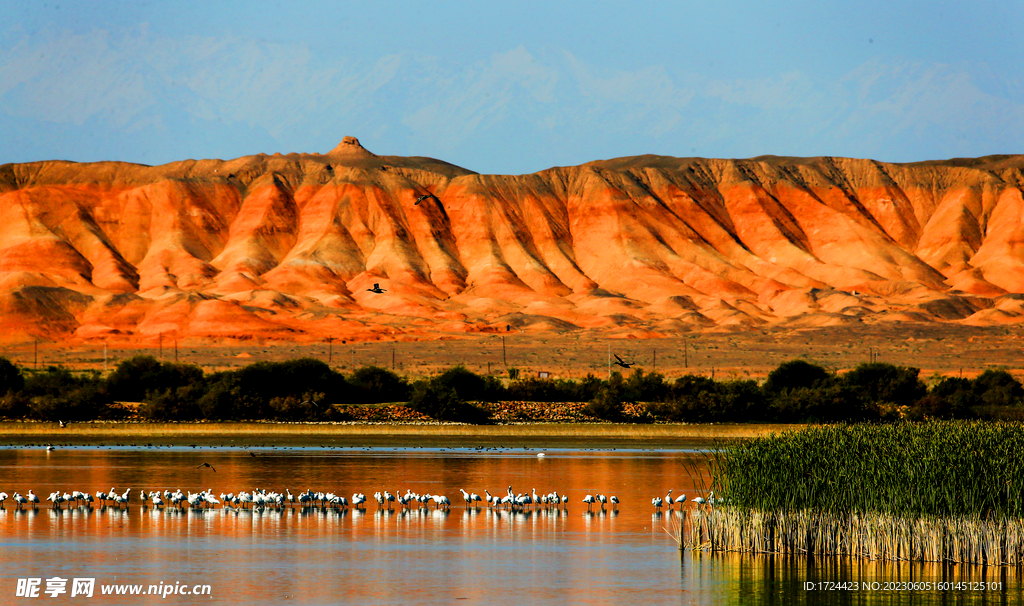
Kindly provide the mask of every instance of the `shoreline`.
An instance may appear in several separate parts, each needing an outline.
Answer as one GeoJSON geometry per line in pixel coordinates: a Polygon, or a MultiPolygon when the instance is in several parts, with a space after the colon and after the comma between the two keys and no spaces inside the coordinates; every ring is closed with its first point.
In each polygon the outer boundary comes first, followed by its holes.
{"type": "Polygon", "coordinates": [[[317,446],[467,447],[490,446],[521,447],[582,447],[685,448],[708,447],[718,440],[738,440],[801,429],[805,425],[763,424],[633,424],[611,423],[532,423],[493,425],[473,425],[449,423],[288,423],[267,422],[197,423],[92,422],[73,423],[64,428],[55,423],[41,422],[0,422],[0,445],[15,446],[52,443],[70,445],[158,445],[249,446],[272,445],[317,446]]]}

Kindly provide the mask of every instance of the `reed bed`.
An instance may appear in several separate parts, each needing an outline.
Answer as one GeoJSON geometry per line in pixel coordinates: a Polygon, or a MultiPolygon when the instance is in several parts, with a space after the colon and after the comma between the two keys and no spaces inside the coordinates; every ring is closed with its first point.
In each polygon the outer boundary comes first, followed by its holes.
{"type": "Polygon", "coordinates": [[[921,424],[816,426],[789,433],[758,438],[745,442],[728,444],[710,453],[711,490],[729,497],[731,505],[762,511],[814,511],[843,515],[872,512],[907,517],[940,516],[988,518],[1024,518],[1024,426],[1014,423],[968,422],[931,422],[921,424]]]}
{"type": "Polygon", "coordinates": [[[842,515],[818,511],[764,512],[727,506],[720,506],[692,513],[685,537],[681,522],[675,521],[669,532],[679,543],[681,548],[704,551],[791,555],[846,556],[878,561],[934,562],[1010,566],[1024,565],[1024,519],[982,519],[961,517],[926,517],[908,518],[882,513],[842,515]]]}
{"type": "Polygon", "coordinates": [[[820,426],[718,447],[709,454],[712,491],[726,497],[725,504],[695,510],[684,534],[681,526],[677,533],[680,547],[698,550],[861,557],[873,560],[939,562],[1019,566],[1024,564],[1024,456],[1024,426],[1006,423],[932,422],[921,424],[820,426]]]}

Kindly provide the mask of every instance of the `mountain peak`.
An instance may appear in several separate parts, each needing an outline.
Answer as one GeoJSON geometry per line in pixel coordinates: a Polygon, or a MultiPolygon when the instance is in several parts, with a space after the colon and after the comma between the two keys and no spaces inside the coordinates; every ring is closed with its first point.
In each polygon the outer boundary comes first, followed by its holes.
{"type": "Polygon", "coordinates": [[[329,152],[329,155],[352,157],[376,157],[374,154],[362,146],[357,138],[352,136],[345,136],[337,146],[329,152]]]}

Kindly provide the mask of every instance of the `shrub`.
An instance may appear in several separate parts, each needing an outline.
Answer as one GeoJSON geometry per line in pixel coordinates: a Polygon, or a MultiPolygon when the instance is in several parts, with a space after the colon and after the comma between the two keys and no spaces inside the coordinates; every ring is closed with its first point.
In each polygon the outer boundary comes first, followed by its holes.
{"type": "Polygon", "coordinates": [[[202,383],[204,378],[202,369],[193,365],[162,362],[151,356],[140,355],[124,360],[109,376],[106,382],[107,388],[113,399],[121,401],[138,402],[144,401],[148,393],[162,393],[189,385],[202,383]]]}
{"type": "Polygon", "coordinates": [[[201,419],[205,417],[198,401],[205,393],[205,386],[190,385],[176,388],[169,388],[159,392],[150,391],[138,410],[139,415],[149,420],[172,421],[181,421],[201,419]]]}
{"type": "Polygon", "coordinates": [[[325,401],[325,394],[319,393],[306,392],[301,397],[289,396],[282,398],[272,398],[269,403],[269,408],[273,417],[278,420],[293,421],[323,421],[340,420],[341,415],[333,406],[325,401]]]}
{"type": "Polygon", "coordinates": [[[645,374],[643,370],[638,368],[632,372],[628,379],[624,382],[625,398],[629,401],[653,402],[665,400],[669,393],[669,387],[664,380],[664,376],[656,372],[645,374]]]}
{"type": "Polygon", "coordinates": [[[0,394],[4,394],[10,392],[20,392],[24,387],[25,380],[18,367],[5,358],[0,357],[0,394]]]}
{"type": "Polygon", "coordinates": [[[1024,395],[1024,387],[1007,372],[1003,370],[986,370],[971,382],[971,389],[980,405],[993,406],[1008,406],[1019,405],[1024,395]]]}
{"type": "Polygon", "coordinates": [[[678,379],[672,389],[674,396],[671,402],[652,405],[651,410],[655,416],[673,421],[708,422],[737,422],[761,420],[766,415],[764,395],[755,382],[750,380],[719,383],[706,378],[691,375],[678,379]]]}
{"type": "Polygon", "coordinates": [[[13,419],[22,419],[30,415],[29,401],[25,395],[20,392],[9,391],[4,395],[0,396],[0,418],[13,419]]]}
{"type": "Polygon", "coordinates": [[[606,385],[602,387],[591,401],[584,407],[583,412],[590,416],[609,421],[621,421],[624,416],[623,408],[626,392],[624,382],[620,373],[614,372],[606,385]]]}
{"type": "Polygon", "coordinates": [[[417,411],[439,420],[473,423],[485,423],[489,417],[487,412],[466,402],[454,388],[435,379],[431,380],[421,380],[413,384],[408,406],[417,411]]]}
{"type": "Polygon", "coordinates": [[[858,390],[848,385],[840,383],[812,388],[802,388],[790,389],[773,397],[770,403],[769,416],[778,422],[820,422],[859,421],[878,417],[877,409],[862,397],[858,390]]]}
{"type": "Polygon", "coordinates": [[[774,396],[788,390],[799,389],[810,389],[825,385],[832,382],[835,378],[825,368],[802,360],[791,360],[783,363],[769,374],[763,386],[764,393],[774,396]]]}
{"type": "MultiPolygon", "coordinates": [[[[411,392],[409,384],[403,379],[394,373],[385,369],[373,366],[359,368],[353,373],[349,381],[356,389],[349,393],[359,398],[354,402],[363,403],[377,403],[406,401],[409,397],[411,392]]],[[[347,397],[344,401],[353,403],[353,398],[347,397]]]]}
{"type": "Polygon", "coordinates": [[[842,382],[858,391],[869,403],[890,403],[900,406],[911,406],[927,394],[927,388],[918,376],[920,371],[916,368],[899,366],[883,363],[866,363],[843,375],[842,382]]]}
{"type": "Polygon", "coordinates": [[[498,380],[493,377],[481,377],[473,373],[464,367],[460,365],[448,369],[430,381],[437,388],[454,390],[460,399],[468,401],[494,401],[503,399],[504,389],[498,380]]]}

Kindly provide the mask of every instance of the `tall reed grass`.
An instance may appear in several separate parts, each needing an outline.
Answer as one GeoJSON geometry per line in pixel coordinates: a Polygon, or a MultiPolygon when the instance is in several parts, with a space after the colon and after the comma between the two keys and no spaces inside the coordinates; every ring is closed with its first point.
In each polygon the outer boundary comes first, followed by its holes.
{"type": "Polygon", "coordinates": [[[1024,426],[1014,423],[966,422],[935,422],[919,424],[818,426],[719,447],[710,453],[711,488],[718,494],[729,496],[731,505],[752,510],[785,512],[809,510],[830,514],[883,513],[898,516],[954,516],[987,519],[1024,517],[1024,426]]]}
{"type": "Polygon", "coordinates": [[[932,422],[921,424],[820,426],[718,447],[709,454],[712,490],[726,497],[725,504],[695,509],[686,528],[673,529],[680,546],[698,550],[867,557],[876,560],[947,562],[1018,566],[1024,564],[1024,426],[1007,423],[932,422]]]}

